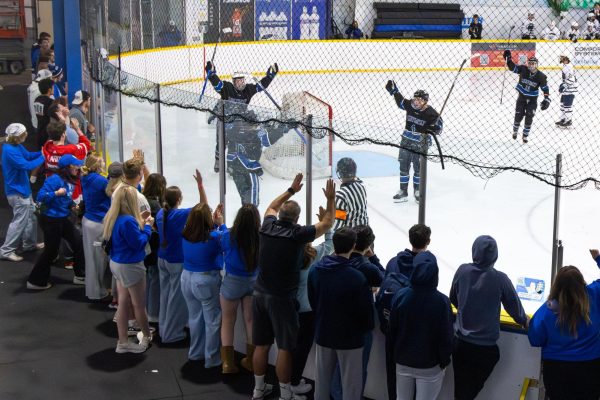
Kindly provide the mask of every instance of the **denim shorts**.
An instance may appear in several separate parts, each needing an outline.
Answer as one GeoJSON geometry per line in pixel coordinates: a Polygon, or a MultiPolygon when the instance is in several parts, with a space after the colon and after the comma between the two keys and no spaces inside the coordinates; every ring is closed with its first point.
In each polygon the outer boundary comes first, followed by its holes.
{"type": "Polygon", "coordinates": [[[220,293],[225,299],[231,301],[240,299],[247,296],[251,296],[253,292],[256,276],[238,276],[226,273],[221,284],[220,293]]]}

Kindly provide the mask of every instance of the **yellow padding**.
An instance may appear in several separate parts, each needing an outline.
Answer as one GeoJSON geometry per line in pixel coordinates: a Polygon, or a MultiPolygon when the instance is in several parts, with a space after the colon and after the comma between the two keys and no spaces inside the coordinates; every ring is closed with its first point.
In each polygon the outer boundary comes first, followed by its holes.
{"type": "MultiPolygon", "coordinates": [[[[506,327],[516,329],[523,329],[521,325],[515,322],[513,318],[509,316],[509,314],[503,309],[501,309],[500,318],[500,324],[506,327]]],[[[452,306],[452,310],[455,315],[456,315],[457,311],[453,304],[452,306]]]]}

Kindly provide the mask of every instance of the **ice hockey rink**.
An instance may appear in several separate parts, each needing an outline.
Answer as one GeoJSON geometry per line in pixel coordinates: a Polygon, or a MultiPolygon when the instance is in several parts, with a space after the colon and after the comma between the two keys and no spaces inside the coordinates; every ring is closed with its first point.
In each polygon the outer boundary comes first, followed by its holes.
{"type": "MultiPolygon", "coordinates": [[[[429,162],[426,223],[432,228],[431,251],[437,256],[440,269],[439,291],[448,293],[454,273],[460,264],[471,261],[471,244],[478,235],[492,235],[499,243],[499,258],[495,267],[507,273],[515,286],[525,277],[550,282],[554,196],[553,187],[521,172],[505,171],[490,179],[478,178],[462,166],[447,162],[443,171],[439,163],[429,162]]],[[[565,165],[570,162],[569,156],[580,147],[576,136],[584,134],[589,139],[589,132],[580,132],[576,122],[571,130],[560,130],[553,125],[559,114],[558,95],[553,95],[554,101],[549,110],[537,113],[528,146],[510,138],[516,93],[514,87],[516,76],[508,75],[503,106],[499,105],[499,91],[485,95],[473,74],[464,73],[444,113],[446,128],[440,142],[444,150],[447,135],[461,135],[465,148],[452,151],[477,160],[477,140],[501,150],[502,157],[517,160],[525,166],[530,159],[532,168],[543,162],[547,171],[553,171],[556,152],[563,152],[565,165]],[[493,119],[481,114],[481,109],[495,109],[493,119]],[[573,140],[556,140],[560,135],[569,135],[573,140]],[[548,154],[533,156],[534,151],[548,154]],[[573,148],[564,148],[565,144],[573,144],[573,148]]],[[[370,224],[376,235],[375,249],[384,266],[391,257],[408,246],[408,230],[418,220],[418,205],[412,196],[412,184],[408,203],[393,204],[392,197],[399,188],[398,149],[390,146],[367,144],[350,145],[337,138],[333,143],[333,164],[344,155],[356,158],[359,175],[367,187],[370,224]]],[[[183,206],[192,206],[198,200],[192,174],[196,167],[202,172],[211,205],[216,206],[219,200],[218,174],[213,172],[216,125],[208,125],[206,113],[161,105],[163,171],[169,185],[178,185],[184,192],[183,206]]],[[[600,247],[598,232],[600,220],[597,210],[599,193],[590,184],[580,191],[561,190],[559,237],[564,245],[564,265],[577,265],[589,282],[600,275],[588,249],[600,247]]],[[[391,128],[367,126],[370,133],[378,129],[400,132],[404,122],[404,112],[398,109],[383,87],[390,74],[373,74],[357,83],[364,85],[366,96],[362,99],[348,98],[340,91],[319,87],[306,87],[333,106],[335,127],[336,108],[360,107],[368,102],[370,109],[380,109],[380,120],[395,126],[391,128]],[[367,96],[374,85],[381,88],[378,95],[367,96]]],[[[154,105],[123,95],[122,104],[123,111],[124,151],[127,156],[133,148],[144,147],[152,164],[155,147],[154,105]]],[[[445,74],[428,73],[418,84],[400,74],[392,76],[407,95],[422,85],[430,92],[430,106],[439,109],[451,82],[445,74]]],[[[260,181],[260,211],[264,211],[269,202],[289,186],[289,182],[265,172],[260,181]]],[[[230,176],[226,179],[226,220],[231,224],[241,200],[230,176]]],[[[584,88],[576,99],[574,121],[585,117],[581,113],[598,107],[598,99],[584,88]]],[[[300,77],[284,75],[276,78],[270,89],[275,96],[285,87],[295,85],[291,81],[300,77]]],[[[313,183],[313,211],[326,202],[320,190],[326,180],[317,178],[313,183]]],[[[546,297],[549,286],[540,294],[532,293],[533,300],[523,301],[527,312],[534,313],[546,297]]],[[[599,145],[587,149],[590,163],[597,163],[599,145]]],[[[269,104],[265,95],[258,93],[251,103],[260,106],[269,104]]],[[[549,71],[549,81],[558,81],[559,71],[549,71]]],[[[307,203],[303,192],[294,197],[303,206],[307,203]]],[[[197,85],[187,84],[180,88],[199,92],[197,85]]],[[[357,121],[359,134],[364,122],[357,121]]],[[[501,80],[501,72],[491,80],[501,80]]],[[[209,96],[215,95],[211,87],[209,96]]]]}

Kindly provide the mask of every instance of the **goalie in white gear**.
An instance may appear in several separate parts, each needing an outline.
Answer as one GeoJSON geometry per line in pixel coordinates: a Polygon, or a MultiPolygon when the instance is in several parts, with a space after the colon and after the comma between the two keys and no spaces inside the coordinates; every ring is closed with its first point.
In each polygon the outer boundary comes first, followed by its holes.
{"type": "Polygon", "coordinates": [[[559,63],[562,64],[562,82],[559,88],[559,93],[561,93],[560,103],[561,119],[555,123],[557,127],[564,128],[569,128],[572,124],[573,104],[575,95],[578,91],[577,80],[574,67],[570,60],[569,56],[563,53],[559,57],[559,63]]]}
{"type": "Polygon", "coordinates": [[[560,39],[560,31],[556,25],[556,21],[552,20],[549,25],[550,26],[546,27],[542,33],[542,36],[544,40],[556,40],[560,39]]]}

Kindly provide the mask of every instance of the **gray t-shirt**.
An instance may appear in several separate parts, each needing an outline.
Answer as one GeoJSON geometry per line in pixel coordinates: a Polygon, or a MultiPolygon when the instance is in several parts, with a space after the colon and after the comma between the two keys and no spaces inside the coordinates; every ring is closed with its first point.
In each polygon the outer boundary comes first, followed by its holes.
{"type": "Polygon", "coordinates": [[[70,117],[76,119],[79,123],[79,125],[83,133],[84,134],[89,137],[87,130],[88,126],[88,121],[84,113],[79,106],[75,105],[74,104],[70,110],[70,117]]]}

